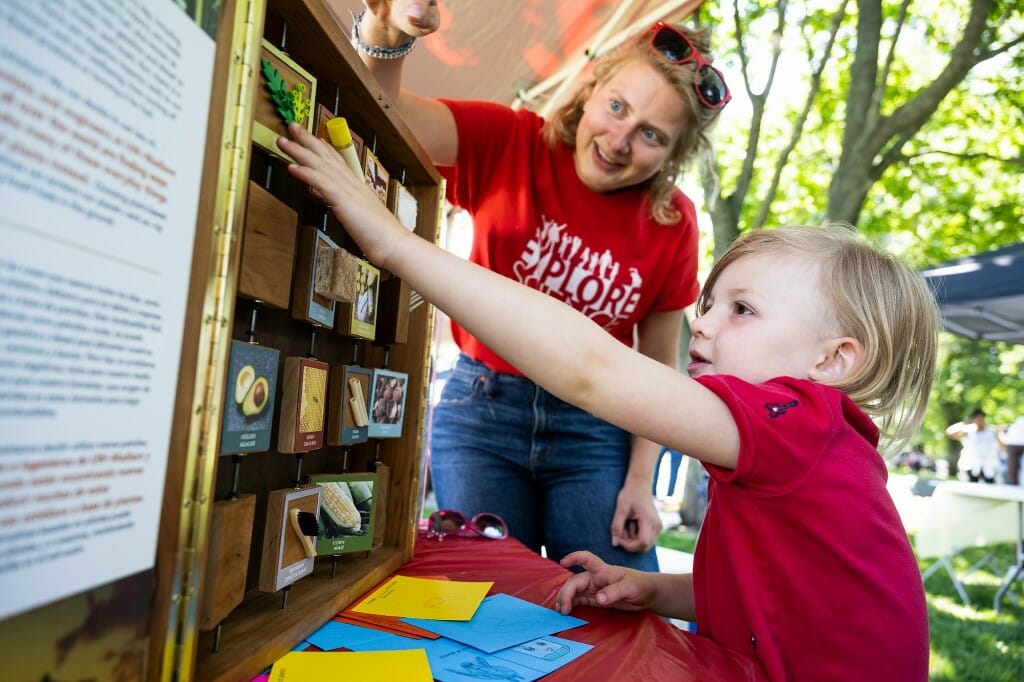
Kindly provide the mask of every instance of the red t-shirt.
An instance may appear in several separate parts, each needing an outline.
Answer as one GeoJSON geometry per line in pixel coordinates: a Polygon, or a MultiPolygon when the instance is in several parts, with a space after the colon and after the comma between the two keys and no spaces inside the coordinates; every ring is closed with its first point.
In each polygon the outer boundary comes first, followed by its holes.
{"type": "MultiPolygon", "coordinates": [[[[627,345],[632,345],[634,325],[652,311],[673,311],[691,304],[698,294],[696,213],[692,203],[678,190],[672,200],[682,217],[676,225],[660,225],[650,217],[645,194],[635,187],[601,195],[583,186],[575,171],[572,149],[560,143],[552,152],[541,138],[542,119],[534,113],[490,103],[445,101],[454,115],[459,135],[457,166],[441,170],[448,180],[447,195],[450,202],[467,210],[473,216],[474,236],[470,260],[574,306],[627,345]]],[[[519,373],[456,323],[452,324],[453,337],[463,352],[497,371],[519,373]]]]}
{"type": "Polygon", "coordinates": [[[760,658],[772,680],[838,680],[910,682],[927,679],[929,650],[927,610],[921,576],[906,533],[886,487],[887,471],[877,450],[878,430],[868,416],[840,391],[810,382],[782,377],[757,386],[727,375],[701,377],[699,381],[727,404],[739,429],[740,449],[736,470],[705,465],[709,473],[708,507],[695,552],[694,587],[699,632],[724,645],[760,658]]]}

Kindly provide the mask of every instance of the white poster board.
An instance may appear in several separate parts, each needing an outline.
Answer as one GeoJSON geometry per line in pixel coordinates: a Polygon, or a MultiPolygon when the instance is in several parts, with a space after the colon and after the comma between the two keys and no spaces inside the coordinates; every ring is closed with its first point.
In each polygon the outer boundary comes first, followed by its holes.
{"type": "Polygon", "coordinates": [[[0,620],[153,566],[175,399],[214,61],[214,42],[173,0],[5,0],[0,5],[0,594],[0,620]]]}

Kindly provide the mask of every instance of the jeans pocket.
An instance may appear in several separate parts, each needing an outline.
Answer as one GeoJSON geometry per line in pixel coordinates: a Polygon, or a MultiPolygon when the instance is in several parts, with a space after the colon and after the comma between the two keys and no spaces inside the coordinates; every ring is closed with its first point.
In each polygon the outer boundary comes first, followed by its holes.
{"type": "Polygon", "coordinates": [[[489,380],[488,375],[492,373],[484,366],[474,362],[460,361],[453,370],[442,390],[438,405],[452,407],[470,404],[484,392],[485,385],[494,382],[489,380]]]}

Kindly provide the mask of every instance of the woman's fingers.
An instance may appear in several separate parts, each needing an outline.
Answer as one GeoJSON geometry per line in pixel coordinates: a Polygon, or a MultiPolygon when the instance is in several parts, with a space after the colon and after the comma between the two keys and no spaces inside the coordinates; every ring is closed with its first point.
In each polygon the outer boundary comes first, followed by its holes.
{"type": "Polygon", "coordinates": [[[410,35],[417,36],[427,35],[437,30],[439,26],[439,13],[436,0],[395,0],[392,11],[392,17],[397,27],[410,35]]]}

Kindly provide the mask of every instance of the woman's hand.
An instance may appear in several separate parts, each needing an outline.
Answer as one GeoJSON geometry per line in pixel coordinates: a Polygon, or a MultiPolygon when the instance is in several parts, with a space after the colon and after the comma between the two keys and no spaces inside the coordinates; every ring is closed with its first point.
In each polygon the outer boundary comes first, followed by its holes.
{"type": "Polygon", "coordinates": [[[362,19],[359,29],[363,42],[380,47],[395,47],[408,42],[410,37],[421,37],[434,32],[439,28],[440,18],[436,0],[363,0],[367,10],[362,19]]]}
{"type": "Polygon", "coordinates": [[[654,547],[663,524],[655,506],[650,484],[645,481],[637,483],[628,478],[618,495],[611,528],[611,544],[631,552],[645,552],[654,547]]]}

